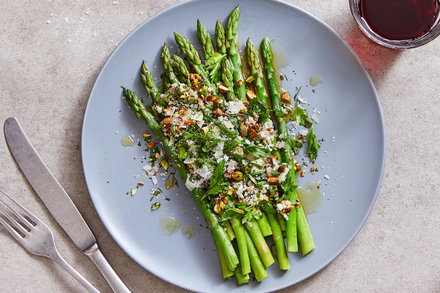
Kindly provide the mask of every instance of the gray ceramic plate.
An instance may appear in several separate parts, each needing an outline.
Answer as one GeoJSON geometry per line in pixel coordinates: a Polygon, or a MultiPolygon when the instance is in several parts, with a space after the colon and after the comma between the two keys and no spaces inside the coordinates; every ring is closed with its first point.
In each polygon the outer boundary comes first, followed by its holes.
{"type": "Polygon", "coordinates": [[[315,107],[320,122],[314,127],[318,137],[325,139],[316,165],[320,171],[301,179],[300,184],[313,180],[321,182],[322,202],[317,212],[307,215],[317,248],[309,256],[290,255],[292,267],[289,272],[280,272],[275,263],[269,270],[269,276],[259,284],[255,282],[238,288],[233,280],[223,281],[213,239],[196,205],[182,183],[180,187],[167,190],[156,199],[163,204],[158,211],[150,212],[152,187],[164,187],[163,178],[158,174],[158,184],[154,185],[144,174],[144,146],[122,147],[120,138],[134,134],[136,141],[147,128],[133,115],[121,97],[121,85],[136,90],[142,97],[144,92],[139,77],[141,61],[146,59],[156,77],[162,72],[159,53],[164,40],[175,49],[172,32],[176,31],[186,36],[196,45],[196,19],[200,18],[207,28],[213,33],[216,19],[224,21],[239,1],[223,1],[189,1],[166,10],[142,24],[121,43],[104,66],[92,90],[84,119],[82,141],[83,166],[88,187],[95,207],[104,224],[116,241],[133,259],[150,272],[171,283],[195,291],[264,292],[283,288],[301,281],[320,270],[336,257],[350,242],[362,226],[374,203],[381,181],[384,164],[384,126],[381,108],[373,83],[361,63],[344,41],[325,24],[302,10],[281,2],[261,0],[240,0],[241,10],[238,40],[243,47],[248,36],[257,44],[266,36],[273,40],[279,56],[287,56],[290,62],[280,70],[288,78],[283,81],[283,88],[294,93],[296,87],[302,86],[302,96],[308,99],[311,112],[315,107]],[[160,219],[172,216],[195,229],[195,237],[186,239],[180,231],[168,237],[160,229],[160,219]],[[141,180],[146,184],[133,196],[125,194],[141,180]],[[309,77],[317,75],[324,81],[315,87],[309,86],[309,77]]]}

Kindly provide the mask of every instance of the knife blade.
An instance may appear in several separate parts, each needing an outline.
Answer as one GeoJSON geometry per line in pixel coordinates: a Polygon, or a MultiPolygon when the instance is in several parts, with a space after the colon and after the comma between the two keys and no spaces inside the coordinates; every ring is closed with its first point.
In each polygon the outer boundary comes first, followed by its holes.
{"type": "Polygon", "coordinates": [[[17,121],[13,116],[5,120],[4,127],[4,134],[9,149],[17,164],[28,181],[54,218],[67,234],[78,248],[89,257],[98,268],[112,288],[114,292],[130,292],[129,290],[115,272],[100,251],[95,237],[84,219],[67,193],[48,168],[35,149],[17,121]]]}

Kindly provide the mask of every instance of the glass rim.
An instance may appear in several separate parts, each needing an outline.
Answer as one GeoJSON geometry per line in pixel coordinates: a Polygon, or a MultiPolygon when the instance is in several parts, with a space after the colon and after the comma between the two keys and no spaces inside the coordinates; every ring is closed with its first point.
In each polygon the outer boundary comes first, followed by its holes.
{"type": "MultiPolygon", "coordinates": [[[[352,14],[360,29],[365,35],[373,41],[385,47],[396,49],[406,49],[415,48],[423,45],[428,43],[433,40],[440,35],[440,12],[438,12],[434,21],[430,29],[420,37],[411,39],[394,40],[385,38],[372,30],[365,20],[361,15],[361,11],[359,5],[360,0],[349,0],[350,9],[352,14]]],[[[436,0],[437,4],[440,9],[440,0],[436,0]]]]}

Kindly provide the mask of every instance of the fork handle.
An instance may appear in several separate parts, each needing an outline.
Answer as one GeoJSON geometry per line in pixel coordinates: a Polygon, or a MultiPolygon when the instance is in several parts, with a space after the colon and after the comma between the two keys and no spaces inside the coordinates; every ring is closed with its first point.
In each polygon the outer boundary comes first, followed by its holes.
{"type": "Polygon", "coordinates": [[[95,293],[101,293],[91,284],[80,274],[71,266],[68,264],[60,254],[56,252],[54,255],[50,255],[50,258],[55,261],[59,264],[68,272],[83,286],[90,292],[95,293]]]}
{"type": "Polygon", "coordinates": [[[131,292],[119,277],[108,262],[99,249],[98,244],[95,243],[89,248],[84,252],[93,262],[107,281],[115,293],[131,293],[131,292]]]}

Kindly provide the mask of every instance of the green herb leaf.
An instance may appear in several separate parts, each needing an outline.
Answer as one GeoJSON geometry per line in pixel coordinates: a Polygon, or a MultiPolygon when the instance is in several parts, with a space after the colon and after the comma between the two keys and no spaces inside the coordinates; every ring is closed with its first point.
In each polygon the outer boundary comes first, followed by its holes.
{"type": "Polygon", "coordinates": [[[312,125],[312,121],[309,119],[307,110],[305,108],[298,106],[297,106],[287,115],[287,119],[290,121],[294,121],[300,125],[305,127],[309,127],[312,125]]]}
{"type": "Polygon", "coordinates": [[[320,146],[317,140],[313,130],[313,123],[312,125],[306,137],[307,137],[308,143],[307,153],[309,154],[309,157],[312,162],[316,162],[315,161],[317,157],[320,146]]]}
{"type": "Polygon", "coordinates": [[[296,156],[299,152],[299,151],[303,146],[303,142],[299,140],[294,138],[295,137],[290,137],[290,144],[293,151],[296,156]]]}
{"type": "Polygon", "coordinates": [[[207,60],[206,61],[205,66],[209,73],[209,78],[212,80],[214,77],[219,71],[221,67],[222,62],[226,55],[216,52],[207,60]]]}
{"type": "Polygon", "coordinates": [[[182,160],[186,159],[187,155],[187,150],[184,148],[186,147],[180,146],[178,148],[178,157],[181,161],[182,160]]]}
{"type": "Polygon", "coordinates": [[[248,114],[249,112],[252,116],[254,112],[256,114],[260,117],[261,122],[262,121],[265,121],[269,116],[269,110],[267,106],[263,103],[257,99],[254,99],[250,101],[248,105],[248,114]]]}
{"type": "Polygon", "coordinates": [[[244,152],[245,152],[255,158],[259,158],[266,157],[270,156],[270,151],[261,146],[246,146],[243,148],[244,152]]]}
{"type": "Polygon", "coordinates": [[[225,160],[222,160],[216,167],[214,170],[212,175],[210,179],[210,186],[206,193],[203,195],[202,199],[203,199],[210,195],[216,195],[222,192],[223,190],[227,185],[226,178],[224,175],[224,170],[225,160]]]}

